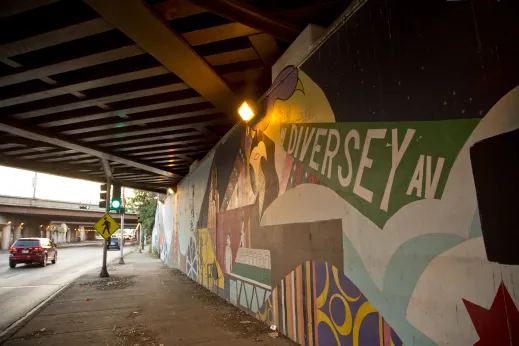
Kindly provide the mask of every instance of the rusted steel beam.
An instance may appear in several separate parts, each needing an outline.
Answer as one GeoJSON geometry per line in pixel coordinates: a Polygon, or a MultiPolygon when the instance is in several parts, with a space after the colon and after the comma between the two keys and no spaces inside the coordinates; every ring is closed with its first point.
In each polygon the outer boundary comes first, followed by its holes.
{"type": "Polygon", "coordinates": [[[291,42],[301,33],[302,29],[271,14],[263,11],[253,6],[248,4],[244,1],[230,0],[188,0],[191,2],[203,8],[216,14],[273,36],[284,41],[291,42]]]}

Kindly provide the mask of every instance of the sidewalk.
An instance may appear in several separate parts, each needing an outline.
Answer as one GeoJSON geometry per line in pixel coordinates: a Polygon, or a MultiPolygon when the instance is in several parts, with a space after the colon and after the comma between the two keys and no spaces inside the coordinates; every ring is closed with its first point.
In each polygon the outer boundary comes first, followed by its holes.
{"type": "Polygon", "coordinates": [[[125,257],[126,265],[109,264],[110,279],[100,279],[97,270],[81,277],[8,340],[2,345],[104,345],[156,346],[185,345],[210,346],[264,345],[279,346],[296,344],[283,337],[273,338],[268,335],[269,331],[268,327],[215,295],[177,271],[166,267],[160,260],[143,253],[134,252],[125,257]]]}

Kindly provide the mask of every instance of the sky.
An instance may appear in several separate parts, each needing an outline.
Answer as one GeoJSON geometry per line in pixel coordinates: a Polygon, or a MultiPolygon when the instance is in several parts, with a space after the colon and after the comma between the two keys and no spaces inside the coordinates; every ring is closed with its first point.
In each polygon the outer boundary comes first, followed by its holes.
{"type": "MultiPolygon", "coordinates": [[[[36,194],[36,198],[41,199],[64,201],[76,203],[85,203],[97,204],[99,200],[100,184],[93,182],[56,176],[42,173],[37,173],[36,194]]],[[[33,197],[34,192],[33,181],[36,172],[0,166],[0,195],[24,197],[33,197]]],[[[125,196],[129,197],[133,195],[133,190],[129,189],[125,189],[125,196]]]]}

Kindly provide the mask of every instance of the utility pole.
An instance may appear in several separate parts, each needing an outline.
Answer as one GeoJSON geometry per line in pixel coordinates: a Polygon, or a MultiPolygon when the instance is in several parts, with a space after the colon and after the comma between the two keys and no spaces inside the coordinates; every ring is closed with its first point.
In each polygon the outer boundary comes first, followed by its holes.
{"type": "Polygon", "coordinates": [[[35,172],[35,175],[33,179],[33,199],[37,198],[36,197],[36,193],[37,181],[37,172],[35,172]]]}
{"type": "Polygon", "coordinates": [[[121,225],[120,223],[121,231],[121,244],[120,248],[121,252],[120,257],[119,264],[125,264],[124,259],[123,251],[124,247],[124,227],[125,207],[125,198],[124,194],[125,190],[123,186],[122,188],[122,192],[121,201],[122,205],[121,206],[121,225]]]}
{"type": "MultiPolygon", "coordinates": [[[[107,238],[103,243],[103,255],[102,268],[100,273],[100,277],[109,277],[109,275],[107,269],[107,251],[110,238],[107,238]]],[[[107,200],[106,207],[106,213],[109,213],[111,205],[109,204],[110,199],[111,181],[108,177],[107,181],[106,202],[107,200]]]]}

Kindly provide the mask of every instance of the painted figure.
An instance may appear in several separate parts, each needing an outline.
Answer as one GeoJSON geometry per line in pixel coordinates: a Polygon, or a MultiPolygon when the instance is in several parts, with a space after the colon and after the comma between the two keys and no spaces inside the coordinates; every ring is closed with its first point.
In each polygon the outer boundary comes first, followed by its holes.
{"type": "Polygon", "coordinates": [[[232,270],[232,255],[231,240],[231,236],[229,232],[227,235],[227,244],[225,250],[225,272],[226,274],[230,274],[232,270]]]}

